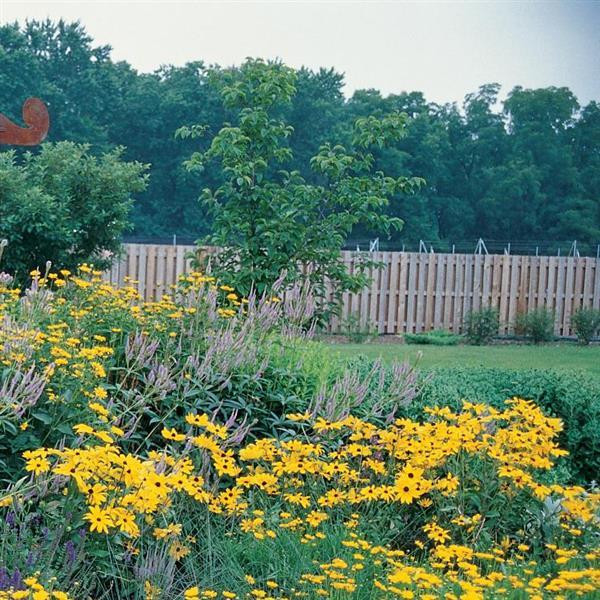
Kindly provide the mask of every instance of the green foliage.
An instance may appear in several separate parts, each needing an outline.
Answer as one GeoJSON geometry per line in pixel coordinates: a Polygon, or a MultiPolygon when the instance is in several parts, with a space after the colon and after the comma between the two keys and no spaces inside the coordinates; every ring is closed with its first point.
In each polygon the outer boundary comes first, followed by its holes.
{"type": "Polygon", "coordinates": [[[554,314],[552,310],[544,307],[540,307],[527,313],[522,313],[517,316],[515,327],[516,331],[532,341],[536,344],[543,342],[551,341],[554,337],[554,314]]]}
{"type": "Polygon", "coordinates": [[[499,314],[498,310],[492,307],[486,307],[476,311],[471,311],[465,316],[464,331],[465,337],[469,343],[476,345],[481,345],[490,343],[497,334],[499,326],[499,314]]]}
{"type": "MultiPolygon", "coordinates": [[[[394,113],[378,118],[370,116],[356,120],[349,149],[341,145],[324,144],[310,161],[311,167],[319,178],[320,184],[310,184],[296,171],[287,171],[282,168],[294,158],[288,142],[293,130],[282,116],[282,110],[289,105],[296,92],[296,72],[282,64],[249,59],[239,69],[213,70],[209,78],[220,88],[225,107],[234,111],[235,123],[222,128],[211,141],[208,151],[195,153],[187,163],[189,170],[202,170],[212,161],[217,161],[223,170],[225,182],[215,189],[205,189],[202,197],[214,216],[214,233],[205,240],[221,248],[213,263],[215,274],[229,273],[236,288],[246,295],[253,289],[260,295],[270,289],[281,276],[284,287],[308,281],[325,320],[336,308],[343,292],[360,290],[368,281],[366,270],[374,264],[368,257],[359,262],[351,274],[340,261],[341,250],[356,225],[363,224],[382,235],[401,228],[401,219],[384,215],[391,196],[399,192],[410,193],[421,185],[422,179],[385,176],[381,171],[373,172],[375,158],[371,149],[384,147],[402,136],[407,122],[406,114],[394,113]]],[[[183,127],[178,132],[179,137],[188,138],[203,134],[204,128],[183,127]]]]}
{"type": "Polygon", "coordinates": [[[56,144],[44,144],[38,154],[26,153],[20,160],[13,151],[0,154],[0,236],[9,242],[4,251],[2,268],[24,278],[33,267],[43,269],[47,260],[62,268],[72,268],[83,262],[91,261],[100,266],[108,264],[108,254],[118,252],[121,238],[128,225],[128,215],[133,201],[131,195],[144,189],[146,180],[145,168],[142,164],[124,162],[118,149],[97,157],[90,154],[88,146],[63,142],[56,144]]]}
{"type": "Polygon", "coordinates": [[[409,333],[403,334],[404,341],[408,344],[418,344],[442,346],[450,346],[457,345],[462,340],[462,336],[443,330],[433,330],[431,331],[413,334],[409,333]]]}
{"type": "Polygon", "coordinates": [[[571,322],[579,341],[585,345],[589,344],[593,337],[600,332],[600,310],[592,308],[581,308],[574,312],[571,318],[571,322]]]}
{"type": "Polygon", "coordinates": [[[343,321],[341,325],[341,331],[347,338],[349,342],[359,344],[369,341],[373,336],[377,334],[376,328],[369,322],[363,322],[358,314],[349,314],[343,321]]]}
{"type": "MultiPolygon", "coordinates": [[[[515,396],[531,400],[549,414],[560,418],[564,424],[560,437],[560,445],[569,451],[569,457],[563,459],[562,478],[580,483],[589,482],[596,479],[600,468],[600,377],[589,373],[570,371],[563,372],[550,369],[533,369],[519,370],[503,368],[468,367],[421,369],[414,387],[414,394],[398,394],[395,404],[398,416],[421,420],[425,407],[442,407],[447,406],[453,410],[459,410],[464,400],[476,403],[484,403],[500,409],[506,399],[515,396]]],[[[355,375],[359,381],[371,381],[370,391],[360,409],[359,414],[368,414],[381,390],[375,383],[381,376],[389,387],[393,380],[394,363],[386,366],[360,355],[343,362],[322,361],[331,371],[333,367],[340,377],[346,368],[355,375]],[[376,367],[378,375],[370,380],[369,375],[376,367]]]]}

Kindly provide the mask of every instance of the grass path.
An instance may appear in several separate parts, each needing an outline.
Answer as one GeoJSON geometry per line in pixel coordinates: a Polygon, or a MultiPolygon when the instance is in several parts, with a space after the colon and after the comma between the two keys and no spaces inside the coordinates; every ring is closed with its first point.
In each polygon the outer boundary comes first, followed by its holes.
{"type": "Polygon", "coordinates": [[[572,369],[583,370],[600,375],[600,346],[583,347],[573,344],[553,344],[537,346],[520,345],[476,346],[442,346],[390,344],[381,343],[359,344],[343,344],[331,343],[327,345],[334,353],[346,357],[362,354],[372,358],[380,356],[387,362],[408,360],[412,363],[418,360],[418,364],[423,368],[463,366],[478,366],[517,369],[541,368],[572,369]]]}

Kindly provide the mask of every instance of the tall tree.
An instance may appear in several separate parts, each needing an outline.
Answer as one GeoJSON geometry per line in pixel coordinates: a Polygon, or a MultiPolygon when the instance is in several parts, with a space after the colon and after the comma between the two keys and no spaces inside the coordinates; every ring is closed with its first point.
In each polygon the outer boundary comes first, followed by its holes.
{"type": "MultiPolygon", "coordinates": [[[[343,291],[362,288],[367,281],[363,268],[349,274],[339,258],[344,242],[356,224],[364,223],[384,233],[401,225],[401,220],[384,215],[391,196],[399,191],[407,192],[419,186],[421,181],[414,178],[384,176],[383,172],[373,172],[374,158],[370,150],[402,136],[407,116],[395,113],[378,118],[371,115],[355,122],[351,147],[347,149],[340,145],[324,144],[310,161],[312,169],[320,176],[322,184],[310,184],[296,171],[281,171],[280,166],[293,161],[293,153],[286,143],[294,131],[284,120],[285,109],[296,93],[296,73],[281,63],[249,59],[239,69],[214,71],[213,78],[220,89],[226,106],[235,111],[235,121],[224,126],[212,140],[207,151],[195,153],[187,164],[191,170],[203,167],[214,160],[219,162],[224,174],[224,183],[214,190],[206,189],[203,197],[215,215],[214,232],[208,240],[221,248],[213,263],[216,274],[228,278],[243,295],[255,290],[262,295],[283,275],[285,286],[308,280],[325,317],[336,308],[343,291]],[[326,283],[330,286],[333,297],[331,301],[326,283]]],[[[205,126],[181,128],[180,135],[186,139],[205,132],[205,126]]]]}

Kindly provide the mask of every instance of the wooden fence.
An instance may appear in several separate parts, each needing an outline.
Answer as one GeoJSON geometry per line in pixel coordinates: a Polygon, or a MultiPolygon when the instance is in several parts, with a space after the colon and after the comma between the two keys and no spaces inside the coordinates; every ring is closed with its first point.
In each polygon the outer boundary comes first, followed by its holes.
{"type": "MultiPolygon", "coordinates": [[[[344,294],[342,316],[331,323],[331,332],[339,332],[348,317],[355,316],[374,327],[381,335],[426,331],[437,327],[460,333],[466,312],[488,306],[496,307],[500,314],[500,336],[513,333],[516,314],[546,306],[555,312],[555,334],[561,336],[572,336],[570,317],[581,306],[600,308],[600,260],[596,258],[501,255],[440,254],[407,252],[376,252],[369,255],[384,266],[372,269],[372,285],[357,294],[344,294]]],[[[189,254],[197,249],[193,246],[126,244],[124,255],[105,275],[105,279],[117,284],[123,284],[126,277],[134,281],[139,291],[146,300],[158,299],[179,276],[191,269],[189,254]]],[[[351,270],[355,252],[343,252],[343,260],[351,270]]]]}

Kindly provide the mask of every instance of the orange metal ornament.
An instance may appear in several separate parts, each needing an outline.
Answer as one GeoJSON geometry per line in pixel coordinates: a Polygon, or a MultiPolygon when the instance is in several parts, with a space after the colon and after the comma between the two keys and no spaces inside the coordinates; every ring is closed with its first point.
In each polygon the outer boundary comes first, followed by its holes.
{"type": "Polygon", "coordinates": [[[46,106],[39,98],[29,98],[24,102],[22,110],[23,120],[27,127],[21,127],[17,125],[5,116],[0,113],[0,144],[28,146],[36,145],[42,142],[45,138],[49,129],[49,114],[46,106]]]}

